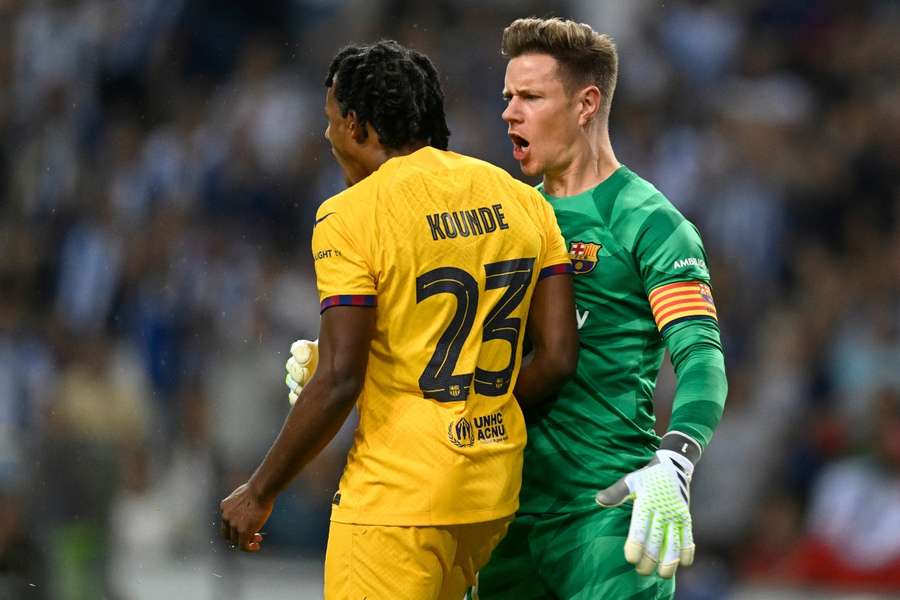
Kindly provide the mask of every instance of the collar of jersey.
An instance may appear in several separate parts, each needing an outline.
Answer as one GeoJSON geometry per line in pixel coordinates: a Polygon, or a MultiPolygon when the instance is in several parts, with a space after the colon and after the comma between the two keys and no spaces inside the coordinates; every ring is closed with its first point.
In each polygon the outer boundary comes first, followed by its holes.
{"type": "Polygon", "coordinates": [[[545,193],[543,181],[534,187],[551,203],[555,203],[563,201],[579,200],[580,199],[585,200],[594,198],[596,193],[603,194],[606,189],[614,189],[621,186],[621,180],[629,176],[632,172],[623,164],[608,177],[595,186],[577,194],[566,196],[555,196],[545,193]]]}

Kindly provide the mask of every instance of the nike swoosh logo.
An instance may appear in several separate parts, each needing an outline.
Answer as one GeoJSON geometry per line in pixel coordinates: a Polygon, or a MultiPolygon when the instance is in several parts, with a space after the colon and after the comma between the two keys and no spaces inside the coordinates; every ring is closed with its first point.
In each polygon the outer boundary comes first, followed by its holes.
{"type": "Polygon", "coordinates": [[[331,212],[324,215],[320,218],[316,220],[314,225],[317,225],[333,214],[335,214],[335,212],[331,212]]]}

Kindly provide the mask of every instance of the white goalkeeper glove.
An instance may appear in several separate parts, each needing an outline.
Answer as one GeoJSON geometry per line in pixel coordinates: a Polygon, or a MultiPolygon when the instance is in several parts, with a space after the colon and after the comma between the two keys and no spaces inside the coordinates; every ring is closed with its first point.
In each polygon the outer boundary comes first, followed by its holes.
{"type": "Polygon", "coordinates": [[[626,560],[635,566],[640,575],[650,575],[656,569],[662,578],[671,578],[679,565],[688,566],[693,562],[695,549],[692,531],[692,521],[689,509],[689,486],[694,467],[701,454],[701,447],[695,440],[679,432],[669,432],[664,437],[655,457],[643,468],[626,475],[611,486],[597,493],[595,502],[604,507],[615,507],[630,499],[634,500],[629,531],[624,549],[626,560]]]}
{"type": "Polygon", "coordinates": [[[286,364],[287,375],[285,381],[289,389],[289,401],[292,406],[296,403],[300,393],[312,377],[317,367],[318,361],[318,340],[306,340],[302,339],[294,342],[291,347],[291,355],[286,364]]]}

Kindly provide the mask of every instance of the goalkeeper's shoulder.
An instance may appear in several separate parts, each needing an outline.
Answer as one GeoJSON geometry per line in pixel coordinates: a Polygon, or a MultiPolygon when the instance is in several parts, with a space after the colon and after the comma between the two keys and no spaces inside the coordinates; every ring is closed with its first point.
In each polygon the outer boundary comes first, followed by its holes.
{"type": "Polygon", "coordinates": [[[677,230],[684,232],[700,241],[700,236],[694,224],[689,221],[669,198],[651,183],[631,171],[627,171],[624,177],[625,181],[612,204],[609,216],[610,227],[626,239],[639,243],[642,236],[663,240],[677,230]]]}

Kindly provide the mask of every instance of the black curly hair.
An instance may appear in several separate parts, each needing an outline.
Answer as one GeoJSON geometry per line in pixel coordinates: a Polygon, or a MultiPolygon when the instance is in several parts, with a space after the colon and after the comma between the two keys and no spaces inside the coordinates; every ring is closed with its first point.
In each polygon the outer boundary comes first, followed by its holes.
{"type": "Polygon", "coordinates": [[[333,93],[344,117],[353,109],[365,135],[365,125],[370,122],[378,135],[382,145],[396,150],[420,141],[442,150],[447,150],[450,133],[446,123],[443,93],[436,68],[428,57],[417,51],[403,46],[392,40],[384,40],[370,45],[349,45],[340,50],[331,63],[325,83],[326,88],[334,86],[333,93]]]}

